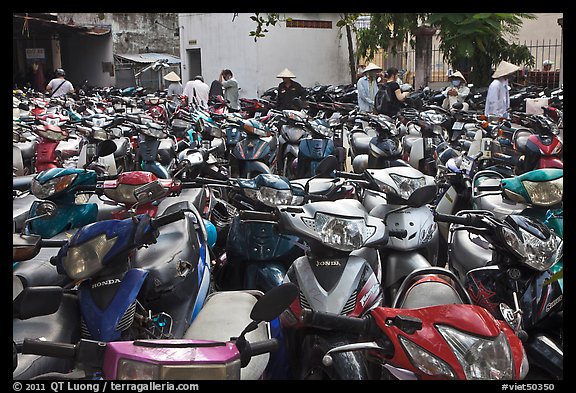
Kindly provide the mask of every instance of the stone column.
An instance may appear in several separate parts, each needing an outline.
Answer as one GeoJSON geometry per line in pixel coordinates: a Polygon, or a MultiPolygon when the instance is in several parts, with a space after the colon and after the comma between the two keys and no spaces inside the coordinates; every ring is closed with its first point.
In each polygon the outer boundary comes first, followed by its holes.
{"type": "Polygon", "coordinates": [[[432,36],[436,33],[436,29],[428,26],[419,26],[414,33],[416,42],[415,47],[415,82],[414,89],[419,89],[428,86],[431,74],[432,52],[432,36]]]}
{"type": "Polygon", "coordinates": [[[52,70],[50,70],[49,74],[52,75],[55,69],[60,68],[62,67],[60,41],[59,36],[56,32],[51,35],[51,40],[52,62],[52,70]]]}

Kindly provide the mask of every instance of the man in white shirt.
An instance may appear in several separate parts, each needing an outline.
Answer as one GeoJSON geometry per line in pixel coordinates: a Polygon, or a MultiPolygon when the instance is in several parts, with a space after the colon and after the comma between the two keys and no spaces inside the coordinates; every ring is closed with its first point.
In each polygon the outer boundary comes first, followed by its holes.
{"type": "Polygon", "coordinates": [[[205,83],[202,76],[199,75],[194,77],[191,81],[188,81],[184,87],[183,94],[187,96],[189,103],[195,103],[203,108],[207,108],[208,104],[210,87],[205,83]]]}
{"type": "Polygon", "coordinates": [[[59,67],[55,72],[56,77],[49,82],[46,87],[46,93],[55,98],[58,97],[64,96],[68,94],[73,94],[74,90],[73,86],[71,82],[65,79],[65,71],[59,67]]]}

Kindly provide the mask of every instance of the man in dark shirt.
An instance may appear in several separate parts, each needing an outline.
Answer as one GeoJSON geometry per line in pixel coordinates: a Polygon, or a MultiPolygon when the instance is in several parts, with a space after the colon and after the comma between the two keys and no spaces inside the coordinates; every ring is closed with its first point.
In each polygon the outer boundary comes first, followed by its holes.
{"type": "Polygon", "coordinates": [[[289,69],[285,68],[277,77],[283,80],[278,87],[278,93],[276,105],[277,110],[291,109],[295,110],[299,110],[307,106],[306,101],[306,90],[297,82],[292,79],[296,77],[289,69]],[[300,104],[293,99],[298,98],[301,100],[300,104]]]}

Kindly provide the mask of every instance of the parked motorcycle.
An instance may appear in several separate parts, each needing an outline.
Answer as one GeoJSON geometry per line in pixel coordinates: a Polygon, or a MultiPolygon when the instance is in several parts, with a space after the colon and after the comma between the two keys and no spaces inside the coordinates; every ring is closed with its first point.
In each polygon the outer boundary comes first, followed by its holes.
{"type": "Polygon", "coordinates": [[[345,178],[356,179],[362,190],[358,198],[370,215],[382,219],[388,228],[405,232],[407,236],[391,238],[388,243],[377,248],[382,261],[383,277],[381,284],[385,295],[385,304],[389,305],[405,277],[413,270],[424,267],[435,266],[444,262],[438,258],[439,242],[439,233],[430,205],[437,195],[437,186],[434,178],[410,166],[401,166],[381,169],[367,169],[361,175],[336,172],[336,175],[345,178]]]}
{"type": "Polygon", "coordinates": [[[99,378],[115,380],[252,380],[265,378],[269,354],[278,349],[278,340],[269,335],[269,323],[282,312],[297,295],[297,289],[292,284],[284,284],[265,294],[237,291],[217,292],[210,297],[202,311],[182,339],[166,339],[105,342],[85,339],[73,344],[63,342],[26,339],[20,344],[12,345],[15,354],[38,354],[47,357],[57,357],[74,361],[75,369],[69,373],[51,373],[38,376],[34,379],[90,379],[99,378]],[[165,356],[168,349],[171,356],[165,356]]]}
{"type": "MultiPolygon", "coordinates": [[[[94,222],[105,217],[104,210],[99,209],[100,204],[85,198],[79,200],[77,194],[83,188],[96,185],[98,175],[95,171],[77,168],[51,168],[43,171],[34,176],[31,182],[30,192],[37,198],[32,200],[27,219],[33,218],[39,215],[38,209],[46,199],[55,203],[57,210],[53,216],[44,220],[31,220],[23,229],[26,234],[37,234],[45,238],[50,238],[64,231],[94,222]]],[[[92,158],[95,160],[102,155],[106,156],[112,154],[116,146],[113,142],[99,144],[97,154],[92,158]]]]}
{"type": "Polygon", "coordinates": [[[252,178],[262,173],[277,173],[278,147],[278,137],[267,125],[256,119],[238,119],[239,122],[242,126],[242,131],[246,132],[246,137],[238,142],[234,147],[229,158],[229,177],[252,178]]]}
{"type": "MultiPolygon", "coordinates": [[[[100,341],[132,340],[140,338],[181,338],[203,305],[210,290],[210,257],[208,252],[207,237],[200,214],[192,208],[182,209],[177,205],[171,205],[156,218],[143,214],[120,220],[106,220],[86,225],[78,230],[52,260],[59,272],[80,283],[78,287],[83,337],[100,341]],[[87,253],[94,255],[88,259],[82,256],[87,253]]],[[[139,202],[144,203],[160,194],[165,194],[164,187],[154,182],[137,188],[134,192],[139,202]]]]}
{"type": "MultiPolygon", "coordinates": [[[[73,343],[80,339],[80,315],[76,295],[71,291],[64,290],[56,281],[48,280],[46,276],[53,277],[55,272],[54,267],[47,262],[48,268],[40,265],[35,268],[43,270],[41,279],[39,274],[31,276],[21,270],[13,272],[13,342],[20,343],[25,339],[34,339],[41,338],[45,340],[73,343]]],[[[32,379],[38,375],[50,372],[67,372],[73,365],[72,361],[65,359],[58,359],[35,355],[14,354],[15,366],[13,370],[13,379],[17,380],[32,379]]],[[[39,235],[13,234],[13,259],[15,263],[23,264],[28,262],[43,265],[43,262],[34,261],[41,252],[50,247],[60,247],[65,241],[42,240],[39,235]]]]}
{"type": "Polygon", "coordinates": [[[379,306],[374,308],[360,318],[308,309],[302,310],[302,324],[307,327],[327,330],[335,334],[346,334],[350,341],[323,351],[317,355],[326,369],[332,372],[337,370],[337,359],[346,355],[364,354],[369,361],[370,379],[393,380],[523,380],[528,371],[528,364],[523,346],[513,329],[504,322],[494,318],[485,308],[471,304],[469,296],[451,272],[446,269],[436,267],[416,270],[407,277],[399,291],[392,307],[379,306]]]}
{"type": "Polygon", "coordinates": [[[516,328],[523,338],[531,369],[542,371],[551,379],[563,379],[563,292],[559,282],[550,279],[555,273],[550,269],[559,262],[563,254],[563,240],[540,221],[523,215],[511,214],[499,219],[491,212],[478,210],[466,210],[453,215],[435,214],[435,220],[451,223],[449,243],[449,267],[463,283],[474,303],[483,307],[497,318],[503,318],[516,328]],[[506,305],[511,309],[503,313],[501,303],[506,305]]]}
{"type": "Polygon", "coordinates": [[[380,304],[382,297],[380,282],[382,275],[379,258],[374,246],[387,241],[390,233],[382,221],[369,215],[359,201],[352,199],[312,202],[299,206],[279,206],[272,212],[240,211],[240,217],[247,220],[262,221],[275,225],[279,233],[291,234],[303,239],[309,247],[307,254],[293,261],[283,280],[296,284],[300,292],[300,298],[294,301],[280,319],[294,379],[367,379],[366,361],[361,353],[346,354],[336,359],[339,365],[327,370],[323,365],[318,353],[348,341],[347,337],[340,334],[335,335],[319,330],[303,328],[301,317],[305,309],[329,312],[357,317],[361,317],[380,304]]]}

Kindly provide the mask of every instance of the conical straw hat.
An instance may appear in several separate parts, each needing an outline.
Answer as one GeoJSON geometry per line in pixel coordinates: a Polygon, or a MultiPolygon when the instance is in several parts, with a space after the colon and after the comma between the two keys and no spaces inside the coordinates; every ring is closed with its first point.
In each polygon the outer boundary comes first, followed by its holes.
{"type": "Polygon", "coordinates": [[[296,77],[289,69],[285,68],[282,72],[277,75],[277,78],[296,78],[296,77]]]}
{"type": "Polygon", "coordinates": [[[496,69],[493,74],[492,77],[494,79],[511,74],[521,69],[519,66],[513,64],[506,61],[501,61],[501,62],[496,69]]]}

